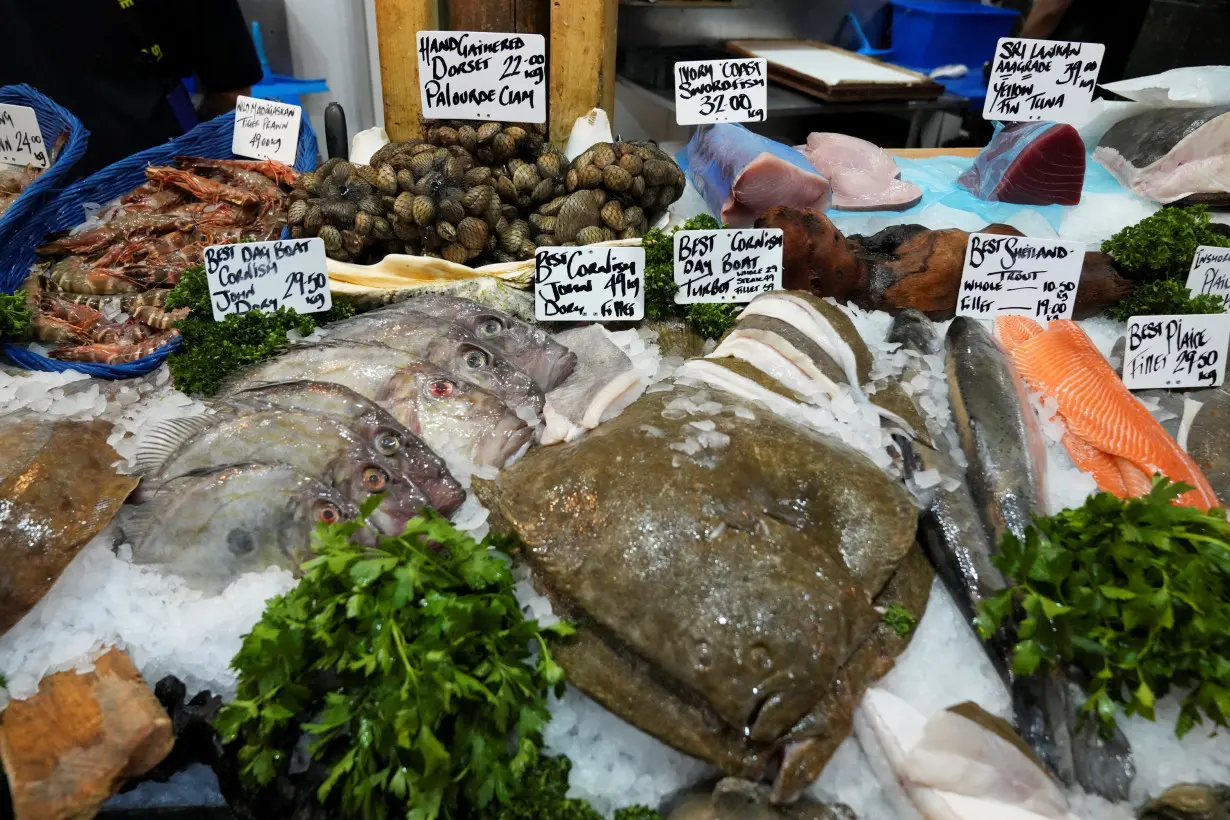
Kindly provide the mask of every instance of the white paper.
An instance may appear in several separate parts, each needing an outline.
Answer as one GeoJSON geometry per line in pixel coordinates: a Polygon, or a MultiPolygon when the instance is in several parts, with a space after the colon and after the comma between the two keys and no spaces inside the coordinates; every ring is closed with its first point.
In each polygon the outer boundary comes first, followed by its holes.
{"type": "Polygon", "coordinates": [[[681,125],[738,122],[760,122],[767,118],[767,59],[729,59],[679,62],[675,64],[675,99],[677,123],[681,125]]]}
{"type": "Polygon", "coordinates": [[[27,106],[0,104],[0,163],[22,167],[33,165],[39,168],[46,168],[49,163],[48,151],[39,128],[35,111],[27,106]]]}
{"type": "Polygon", "coordinates": [[[1222,297],[1225,311],[1230,312],[1230,248],[1207,246],[1201,246],[1197,248],[1187,282],[1188,289],[1193,296],[1211,294],[1222,297]]]}
{"type": "Polygon", "coordinates": [[[738,229],[680,231],[674,235],[674,280],[679,289],[674,297],[677,304],[709,303],[746,303],[762,293],[781,289],[783,245],[783,231],[779,229],[738,229]]]}
{"type": "Polygon", "coordinates": [[[283,307],[291,308],[300,313],[314,313],[328,310],[332,306],[324,242],[318,238],[309,238],[208,246],[205,250],[204,258],[213,316],[217,322],[227,315],[245,313],[251,310],[274,311],[283,307]]]}
{"type": "Polygon", "coordinates": [[[231,150],[235,155],[261,160],[268,159],[292,166],[296,158],[302,110],[299,106],[244,96],[239,96],[237,100],[231,150]]]}
{"type": "Polygon", "coordinates": [[[1042,121],[1077,124],[1086,121],[1105,49],[1103,44],[1004,38],[998,43],[983,111],[984,119],[1003,121],[1042,121]]]}
{"type": "Polygon", "coordinates": [[[547,122],[547,95],[545,37],[535,34],[421,31],[417,38],[419,80],[424,119],[494,120],[507,122],[542,123],[547,122]]]}
{"type": "Polygon", "coordinates": [[[968,240],[961,284],[958,295],[957,315],[988,319],[1009,315],[1031,317],[1041,322],[1071,318],[1086,249],[1083,242],[972,233],[968,240]]]}
{"type": "Polygon", "coordinates": [[[535,318],[540,321],[638,321],[644,318],[644,282],[645,250],[640,247],[595,247],[573,248],[544,247],[537,250],[535,258],[535,318]]]}
{"type": "Polygon", "coordinates": [[[1205,314],[1201,315],[1156,315],[1131,317],[1127,324],[1127,339],[1122,378],[1128,389],[1180,388],[1189,387],[1216,387],[1224,384],[1227,350],[1230,345],[1230,314],[1205,314]]]}

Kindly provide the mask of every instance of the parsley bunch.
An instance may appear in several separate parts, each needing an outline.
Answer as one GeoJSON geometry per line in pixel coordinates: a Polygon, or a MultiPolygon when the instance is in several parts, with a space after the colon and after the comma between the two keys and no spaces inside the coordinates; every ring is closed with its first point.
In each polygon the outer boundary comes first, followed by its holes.
{"type": "Polygon", "coordinates": [[[1178,315],[1223,313],[1225,300],[1214,294],[1192,295],[1183,280],[1167,279],[1138,284],[1127,297],[1107,310],[1108,316],[1119,321],[1126,321],[1136,315],[1178,315]]]}
{"type": "Polygon", "coordinates": [[[1116,705],[1153,720],[1155,700],[1173,689],[1186,691],[1175,731],[1180,737],[1207,718],[1224,727],[1230,717],[1230,525],[1222,508],[1206,512],[1172,503],[1189,488],[1158,476],[1149,495],[1125,500],[1108,493],[1095,494],[1081,507],[1036,520],[1027,530],[1024,543],[1009,533],[993,561],[1016,585],[984,603],[976,625],[987,640],[1006,618],[1019,617],[1013,663],[1016,674],[1030,675],[1045,667],[1076,667],[1087,677],[1085,710],[1095,712],[1106,726],[1114,726],[1116,705]]]}
{"type": "Polygon", "coordinates": [[[673,300],[678,289],[674,281],[674,234],[681,230],[715,230],[722,227],[712,216],[701,214],[676,227],[668,234],[656,228],[649,230],[641,240],[646,254],[645,271],[645,318],[654,320],[667,319],[678,316],[684,317],[695,330],[707,338],[718,339],[735,324],[737,306],[732,304],[704,303],[692,305],[677,305],[673,300]]]}
{"type": "Polygon", "coordinates": [[[32,312],[27,302],[27,293],[20,289],[12,295],[0,293],[0,339],[13,340],[24,338],[28,331],[33,317],[32,312]]]}
{"type": "Polygon", "coordinates": [[[228,315],[221,323],[213,320],[207,281],[203,266],[195,266],[184,271],[180,281],[168,295],[166,309],[188,307],[193,312],[175,325],[183,337],[183,349],[169,357],[168,365],[177,388],[189,394],[213,395],[229,375],[242,367],[269,359],[288,344],[287,333],[293,329],[305,336],[311,334],[317,326],[353,315],[355,311],[352,305],[335,297],[331,310],[318,314],[300,314],[288,307],[272,312],[252,311],[242,314],[228,315]]]}
{"type": "Polygon", "coordinates": [[[1217,233],[1213,228],[1205,205],[1189,207],[1165,207],[1134,225],[1126,227],[1103,243],[1102,250],[1113,258],[1117,266],[1133,279],[1143,281],[1170,278],[1186,278],[1198,246],[1230,246],[1230,239],[1217,233]]]}
{"type": "Polygon", "coordinates": [[[520,614],[507,561],[489,548],[507,548],[507,541],[489,538],[478,544],[431,511],[411,521],[402,537],[382,539],[376,548],[355,543],[356,522],[323,526],[316,531],[315,558],[304,564],[305,578],[288,594],[272,599],[231,665],[239,672],[238,698],[224,709],[215,723],[225,743],[237,745],[241,780],[254,791],[290,774],[301,737],[305,734],[311,762],[328,768],[316,798],[339,816],[364,820],[453,818],[509,800],[521,775],[538,760],[539,732],[547,720],[546,693],[550,687],[562,688],[563,672],[549,653],[546,636],[571,633],[564,623],[547,630],[520,614]]]}
{"type": "MultiPolygon", "coordinates": [[[[566,756],[541,757],[519,782],[511,800],[506,804],[491,804],[487,809],[477,811],[470,816],[470,820],[602,820],[602,815],[585,801],[566,797],[569,786],[569,774],[572,763],[566,756]]],[[[659,813],[643,806],[634,806],[615,811],[613,820],[663,820],[659,813]]]]}

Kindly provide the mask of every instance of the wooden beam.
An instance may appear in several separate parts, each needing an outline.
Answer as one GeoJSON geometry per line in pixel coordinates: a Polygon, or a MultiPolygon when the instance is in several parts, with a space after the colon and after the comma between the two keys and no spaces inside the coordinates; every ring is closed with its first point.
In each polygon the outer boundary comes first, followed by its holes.
{"type": "Polygon", "coordinates": [[[515,0],[444,0],[445,5],[448,29],[454,31],[515,32],[514,8],[515,0]]]}
{"type": "Polygon", "coordinates": [[[550,139],[557,143],[566,142],[575,120],[596,107],[604,108],[613,121],[618,0],[551,0],[550,25],[550,139]]]}
{"type": "Polygon", "coordinates": [[[421,137],[421,100],[417,69],[417,31],[437,29],[439,20],[437,0],[375,0],[385,127],[391,139],[398,141],[421,137]]]}
{"type": "Polygon", "coordinates": [[[549,50],[550,42],[549,38],[550,24],[550,0],[515,0],[514,17],[515,28],[513,30],[519,33],[532,33],[541,34],[548,37],[548,61],[550,57],[549,50]]]}

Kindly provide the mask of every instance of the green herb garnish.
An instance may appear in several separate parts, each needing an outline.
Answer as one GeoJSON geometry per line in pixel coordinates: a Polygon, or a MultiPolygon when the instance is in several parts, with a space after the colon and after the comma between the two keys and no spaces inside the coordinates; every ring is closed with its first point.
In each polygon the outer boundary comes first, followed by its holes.
{"type": "Polygon", "coordinates": [[[1085,710],[1095,712],[1107,727],[1115,725],[1115,707],[1154,720],[1154,702],[1172,689],[1186,691],[1175,731],[1181,737],[1206,718],[1223,727],[1230,716],[1230,527],[1223,508],[1207,512],[1171,503],[1189,488],[1158,476],[1149,495],[1125,500],[1104,492],[1090,497],[1083,506],[1038,519],[1027,528],[1024,543],[1008,533],[993,561],[1016,586],[984,602],[976,622],[983,639],[989,638],[1004,620],[1019,612],[1013,661],[1015,673],[1028,676],[1048,667],[1075,667],[1087,677],[1085,710]]]}
{"type": "Polygon", "coordinates": [[[1102,251],[1113,258],[1117,266],[1133,280],[1146,281],[1187,276],[1198,246],[1230,247],[1230,239],[1213,231],[1206,206],[1198,205],[1190,207],[1165,207],[1135,225],[1126,227],[1102,244],[1102,251]]]}
{"type": "Polygon", "coordinates": [[[0,672],[0,689],[7,689],[8,685],[7,678],[0,672]]]}
{"type": "Polygon", "coordinates": [[[286,307],[273,312],[254,311],[228,316],[221,322],[213,321],[207,282],[203,266],[196,266],[185,271],[180,281],[168,295],[166,309],[189,307],[193,313],[175,325],[183,337],[183,349],[169,357],[168,364],[176,387],[188,394],[214,395],[228,375],[240,368],[272,357],[288,344],[287,333],[293,329],[305,336],[310,335],[317,326],[353,315],[355,311],[352,304],[335,296],[331,310],[318,314],[300,314],[286,307]]]}
{"type": "Polygon", "coordinates": [[[687,317],[688,323],[706,339],[719,339],[736,324],[737,306],[733,304],[707,303],[698,303],[690,306],[687,317]]]}
{"type": "Polygon", "coordinates": [[[572,633],[565,623],[546,629],[523,617],[513,593],[514,583],[506,559],[495,551],[511,547],[507,539],[489,538],[478,544],[433,511],[410,522],[404,535],[365,548],[353,539],[360,525],[354,522],[318,527],[313,546],[317,556],[304,565],[305,576],[294,590],[272,600],[231,664],[239,672],[238,696],[215,721],[225,743],[237,745],[241,779],[255,790],[287,774],[301,735],[306,732],[311,760],[329,769],[316,797],[340,816],[364,820],[456,818],[498,803],[508,805],[520,779],[538,759],[540,731],[548,718],[546,695],[549,688],[562,689],[564,671],[552,660],[546,637],[572,633]]]}
{"type": "Polygon", "coordinates": [[[668,234],[658,229],[650,229],[641,240],[646,253],[645,284],[645,318],[656,320],[683,317],[699,333],[706,338],[718,339],[735,324],[736,305],[712,303],[679,305],[673,301],[678,288],[674,282],[674,253],[673,248],[674,234],[681,230],[716,230],[721,228],[720,222],[707,214],[701,214],[676,227],[668,234]]]}
{"type": "Polygon", "coordinates": [[[1120,321],[1126,321],[1133,316],[1144,315],[1178,315],[1223,313],[1224,301],[1219,295],[1209,294],[1193,296],[1184,281],[1169,279],[1143,283],[1136,286],[1127,298],[1107,310],[1107,316],[1120,321]]]}
{"type": "Polygon", "coordinates": [[[892,604],[887,608],[882,617],[883,622],[892,629],[900,636],[906,636],[912,633],[917,624],[917,619],[903,606],[899,604],[892,604]]]}
{"type": "Polygon", "coordinates": [[[27,294],[23,289],[13,294],[0,294],[0,339],[7,340],[18,340],[27,336],[33,316],[27,301],[27,294]]]}
{"type": "MultiPolygon", "coordinates": [[[[601,820],[602,816],[584,800],[566,798],[571,760],[561,757],[540,757],[538,761],[522,778],[508,803],[498,805],[494,803],[484,810],[480,810],[472,815],[472,820],[601,820]]],[[[662,820],[660,813],[644,807],[638,806],[615,811],[615,820],[662,820]]]]}

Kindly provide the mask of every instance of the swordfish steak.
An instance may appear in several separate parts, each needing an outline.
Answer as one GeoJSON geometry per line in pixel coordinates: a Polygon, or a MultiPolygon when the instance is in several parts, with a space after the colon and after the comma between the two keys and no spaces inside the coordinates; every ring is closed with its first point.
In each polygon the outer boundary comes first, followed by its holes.
{"type": "Polygon", "coordinates": [[[1179,202],[1230,205],[1230,106],[1213,107],[1159,109],[1145,112],[1118,122],[1106,132],[1093,154],[1094,159],[1110,171],[1126,188],[1143,197],[1165,204],[1179,202]]]}
{"type": "Polygon", "coordinates": [[[981,199],[1026,205],[1075,205],[1080,202],[1086,169],[1085,146],[1075,128],[1065,124],[1022,122],[1008,125],[999,131],[977,157],[972,167],[958,178],[958,182],[981,199]]]}
{"type": "Polygon", "coordinates": [[[781,205],[824,211],[831,202],[830,184],[799,151],[752,132],[737,123],[698,126],[687,146],[675,157],[688,179],[704,198],[711,212],[728,228],[750,227],[768,208],[781,205]]]}

